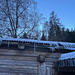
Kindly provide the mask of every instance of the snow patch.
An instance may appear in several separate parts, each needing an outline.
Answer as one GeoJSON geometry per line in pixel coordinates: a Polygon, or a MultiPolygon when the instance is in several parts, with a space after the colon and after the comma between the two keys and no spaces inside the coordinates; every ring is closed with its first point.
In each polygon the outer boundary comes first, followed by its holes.
{"type": "Polygon", "coordinates": [[[60,60],[70,59],[75,58],[75,50],[74,52],[66,53],[61,55],[59,59],[60,60]]]}

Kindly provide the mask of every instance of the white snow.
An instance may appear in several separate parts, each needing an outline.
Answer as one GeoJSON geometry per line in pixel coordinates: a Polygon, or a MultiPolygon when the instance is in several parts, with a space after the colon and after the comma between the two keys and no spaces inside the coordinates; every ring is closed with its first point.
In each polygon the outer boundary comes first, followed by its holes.
{"type": "Polygon", "coordinates": [[[0,38],[0,40],[4,40],[11,41],[15,41],[28,42],[37,43],[50,44],[50,43],[53,44],[57,44],[57,42],[49,41],[45,41],[35,40],[29,39],[25,39],[13,38],[0,38]]]}
{"type": "Polygon", "coordinates": [[[75,50],[74,52],[66,53],[61,55],[59,59],[60,60],[70,59],[75,58],[75,50]]]}
{"type": "Polygon", "coordinates": [[[26,39],[13,38],[0,38],[0,41],[6,40],[7,41],[18,41],[23,42],[36,43],[49,44],[51,46],[47,48],[51,48],[51,47],[60,49],[60,48],[72,50],[75,50],[75,43],[62,42],[52,41],[42,41],[38,40],[26,39]],[[57,45],[60,43],[62,46],[57,45]]]}

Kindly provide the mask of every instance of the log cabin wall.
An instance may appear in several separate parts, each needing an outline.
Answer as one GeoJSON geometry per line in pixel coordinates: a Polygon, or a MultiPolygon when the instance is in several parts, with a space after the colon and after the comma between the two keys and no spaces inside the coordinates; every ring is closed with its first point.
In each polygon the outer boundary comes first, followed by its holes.
{"type": "Polygon", "coordinates": [[[50,44],[50,42],[40,41],[39,42],[36,40],[20,41],[23,39],[18,40],[16,39],[10,40],[12,39],[8,40],[4,39],[5,40],[2,40],[0,47],[0,75],[58,75],[57,66],[57,62],[60,56],[63,52],[68,52],[71,50],[56,49],[54,49],[54,46],[58,44],[57,42],[53,43],[52,41],[53,44],[50,44]],[[50,46],[53,45],[53,48],[50,46]],[[53,49],[50,49],[51,48],[53,49]]]}
{"type": "Polygon", "coordinates": [[[0,75],[57,75],[57,73],[56,62],[57,62],[60,55],[60,53],[53,53],[39,52],[35,52],[35,55],[33,50],[31,51],[16,50],[9,49],[11,50],[5,49],[0,49],[0,75]],[[41,55],[45,56],[45,61],[42,63],[38,62],[37,59],[39,55],[41,55]]]}

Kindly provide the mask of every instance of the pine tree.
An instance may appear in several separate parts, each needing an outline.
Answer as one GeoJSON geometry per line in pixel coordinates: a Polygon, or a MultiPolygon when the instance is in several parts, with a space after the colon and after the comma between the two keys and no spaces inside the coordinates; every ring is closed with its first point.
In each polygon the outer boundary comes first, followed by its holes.
{"type": "Polygon", "coordinates": [[[43,32],[41,39],[42,40],[46,40],[46,38],[43,32]]]}
{"type": "Polygon", "coordinates": [[[28,38],[26,33],[24,33],[23,38],[27,39],[28,38]]]}
{"type": "Polygon", "coordinates": [[[50,28],[48,38],[48,40],[53,40],[54,36],[54,28],[51,20],[50,23],[50,28]]]}
{"type": "Polygon", "coordinates": [[[61,25],[58,18],[57,19],[57,15],[54,14],[54,12],[53,10],[50,16],[50,22],[49,23],[50,27],[48,35],[49,33],[48,38],[48,40],[55,41],[60,41],[61,39],[61,26],[60,28],[61,25]]]}
{"type": "Polygon", "coordinates": [[[61,41],[65,42],[66,40],[66,32],[64,26],[61,31],[61,41]]]}

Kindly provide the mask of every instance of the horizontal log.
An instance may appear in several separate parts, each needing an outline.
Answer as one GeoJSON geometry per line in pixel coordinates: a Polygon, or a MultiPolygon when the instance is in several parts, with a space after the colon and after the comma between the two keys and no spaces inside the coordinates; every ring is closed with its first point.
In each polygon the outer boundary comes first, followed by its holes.
{"type": "Polygon", "coordinates": [[[48,62],[57,62],[59,60],[56,58],[46,58],[45,61],[48,62]]]}
{"type": "Polygon", "coordinates": [[[27,66],[22,66],[10,65],[0,65],[0,68],[10,68],[14,69],[23,70],[29,69],[30,70],[37,70],[38,68],[37,67],[27,66]]]}
{"type": "Polygon", "coordinates": [[[0,68],[4,67],[5,68],[13,68],[11,69],[15,68],[21,70],[26,69],[30,69],[37,70],[38,69],[37,65],[36,67],[32,66],[28,66],[18,65],[12,65],[0,64],[0,68]]]}
{"type": "Polygon", "coordinates": [[[40,52],[36,52],[36,50],[34,55],[34,50],[32,51],[27,51],[23,50],[25,51],[21,50],[10,50],[4,49],[0,49],[0,55],[7,55],[20,56],[30,56],[37,57],[37,56],[42,54],[43,55],[47,57],[53,57],[57,58],[60,57],[61,54],[59,53],[52,53],[40,52]]]}
{"type": "Polygon", "coordinates": [[[22,69],[11,68],[7,68],[3,67],[5,68],[1,67],[0,69],[0,73],[1,72],[5,73],[3,72],[13,73],[18,73],[31,74],[37,74],[38,70],[30,69],[24,69],[20,70],[22,69]]]}
{"type": "Polygon", "coordinates": [[[0,64],[13,65],[18,65],[29,66],[27,65],[32,66],[38,66],[38,62],[34,61],[23,61],[11,60],[0,60],[0,64]]]}
{"type": "Polygon", "coordinates": [[[0,60],[13,60],[26,61],[37,61],[37,58],[36,57],[32,57],[22,56],[6,56],[0,55],[0,60]]]}
{"type": "Polygon", "coordinates": [[[0,72],[0,75],[18,75],[15,73],[8,73],[0,72]]]}
{"type": "Polygon", "coordinates": [[[33,74],[25,73],[27,74],[23,73],[19,73],[7,72],[0,72],[0,75],[39,75],[35,73],[33,74]]]}

